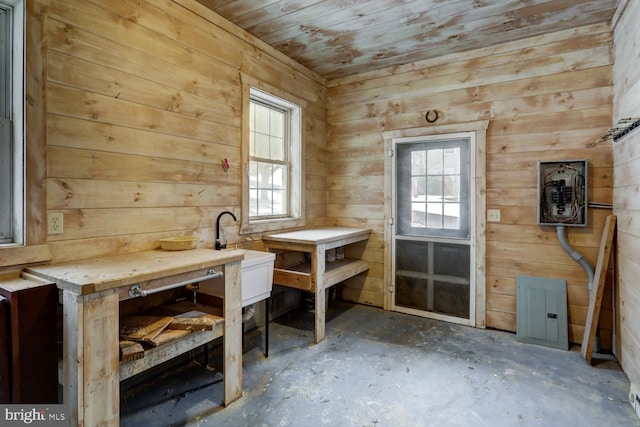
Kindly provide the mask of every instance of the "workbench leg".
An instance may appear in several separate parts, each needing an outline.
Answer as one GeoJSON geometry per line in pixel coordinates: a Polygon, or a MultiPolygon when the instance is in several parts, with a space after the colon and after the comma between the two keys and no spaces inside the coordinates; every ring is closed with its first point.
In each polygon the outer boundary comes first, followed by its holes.
{"type": "Polygon", "coordinates": [[[269,303],[270,297],[266,297],[264,301],[265,301],[265,335],[264,354],[265,358],[268,358],[269,348],[269,332],[270,314],[269,309],[270,311],[270,305],[269,303]]]}
{"type": "Polygon", "coordinates": [[[321,342],[325,337],[325,302],[326,294],[324,286],[325,260],[325,250],[318,247],[312,255],[311,265],[312,285],[315,290],[315,343],[321,342]]]}
{"type": "Polygon", "coordinates": [[[70,425],[85,427],[92,426],[119,426],[119,352],[118,339],[119,317],[119,297],[115,289],[88,295],[76,295],[66,290],[63,294],[63,403],[69,406],[70,425]]]}
{"type": "Polygon", "coordinates": [[[241,263],[238,261],[225,265],[225,273],[224,277],[225,285],[225,292],[223,301],[224,309],[224,334],[223,338],[224,348],[223,350],[224,354],[223,371],[224,377],[224,406],[228,405],[242,396],[242,343],[243,339],[242,332],[241,263]]]}

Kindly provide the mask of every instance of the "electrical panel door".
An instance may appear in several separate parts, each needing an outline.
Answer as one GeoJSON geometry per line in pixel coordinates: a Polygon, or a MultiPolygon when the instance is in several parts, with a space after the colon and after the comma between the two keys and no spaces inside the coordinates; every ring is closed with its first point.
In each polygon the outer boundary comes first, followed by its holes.
{"type": "Polygon", "coordinates": [[[587,160],[572,160],[570,161],[538,161],[538,225],[587,226],[587,160]]]}
{"type": "Polygon", "coordinates": [[[568,326],[566,281],[561,279],[524,276],[518,275],[517,280],[517,341],[568,350],[568,326]]]}

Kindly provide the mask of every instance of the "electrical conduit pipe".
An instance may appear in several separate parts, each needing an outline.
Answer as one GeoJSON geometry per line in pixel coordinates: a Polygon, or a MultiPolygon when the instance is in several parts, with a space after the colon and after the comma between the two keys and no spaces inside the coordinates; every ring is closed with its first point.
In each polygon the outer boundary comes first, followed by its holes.
{"type": "Polygon", "coordinates": [[[588,281],[588,286],[590,292],[594,281],[594,273],[593,268],[585,258],[578,251],[571,247],[567,240],[565,230],[565,226],[557,226],[557,233],[558,239],[562,247],[571,257],[573,259],[582,266],[587,273],[589,282],[588,281]]]}

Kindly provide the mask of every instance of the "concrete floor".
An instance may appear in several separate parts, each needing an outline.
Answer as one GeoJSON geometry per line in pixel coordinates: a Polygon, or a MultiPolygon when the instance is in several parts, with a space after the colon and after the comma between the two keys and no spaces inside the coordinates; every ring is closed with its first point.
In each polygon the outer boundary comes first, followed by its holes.
{"type": "Polygon", "coordinates": [[[640,426],[640,421],[627,400],[629,381],[615,361],[602,361],[590,367],[581,356],[578,347],[565,351],[516,342],[515,334],[465,327],[337,301],[332,303],[327,316],[327,338],[319,344],[313,344],[313,314],[299,311],[272,321],[269,358],[263,356],[262,329],[248,334],[245,341],[243,397],[226,408],[222,407],[222,385],[219,371],[192,363],[173,369],[161,379],[123,391],[121,409],[122,426],[358,426],[599,426],[640,426]]]}

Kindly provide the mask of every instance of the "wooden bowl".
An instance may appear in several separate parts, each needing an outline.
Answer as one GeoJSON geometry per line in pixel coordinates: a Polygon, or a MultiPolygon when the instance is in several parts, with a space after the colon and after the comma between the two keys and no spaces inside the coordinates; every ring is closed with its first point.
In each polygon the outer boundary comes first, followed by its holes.
{"type": "Polygon", "coordinates": [[[199,238],[195,237],[183,236],[176,236],[172,237],[160,239],[160,245],[162,250],[169,251],[175,251],[188,250],[196,248],[199,238]]]}

